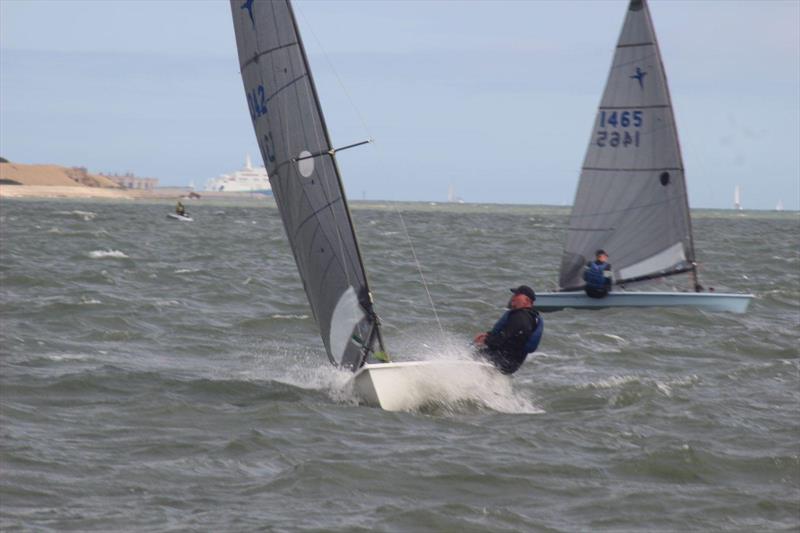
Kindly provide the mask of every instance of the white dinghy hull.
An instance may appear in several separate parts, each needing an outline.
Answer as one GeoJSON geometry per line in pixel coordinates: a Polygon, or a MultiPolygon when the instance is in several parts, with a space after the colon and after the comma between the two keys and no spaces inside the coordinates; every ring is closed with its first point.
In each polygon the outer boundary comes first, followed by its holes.
{"type": "Polygon", "coordinates": [[[185,222],[189,222],[193,221],[193,218],[188,216],[184,216],[173,213],[166,214],[168,219],[176,220],[185,222]]]}
{"type": "Polygon", "coordinates": [[[437,403],[449,404],[461,401],[479,401],[489,395],[509,391],[511,387],[511,377],[502,374],[493,366],[484,362],[464,360],[431,360],[420,361],[367,364],[357,371],[351,381],[354,393],[361,403],[389,411],[407,411],[416,409],[426,404],[437,403]]]}
{"type": "Polygon", "coordinates": [[[597,299],[589,297],[583,292],[536,293],[535,309],[546,312],[562,310],[566,308],[589,309],[600,309],[622,307],[669,307],[694,308],[709,311],[719,311],[737,313],[745,313],[751,300],[755,297],[751,294],[676,292],[611,292],[604,298],[597,299]]]}

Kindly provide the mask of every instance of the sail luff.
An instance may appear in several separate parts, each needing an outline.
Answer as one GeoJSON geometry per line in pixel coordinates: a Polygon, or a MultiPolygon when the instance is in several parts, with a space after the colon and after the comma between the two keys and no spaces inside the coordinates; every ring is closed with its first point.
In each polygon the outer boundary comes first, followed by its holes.
{"type": "Polygon", "coordinates": [[[647,0],[641,0],[650,29],[654,37],[655,46],[663,77],[664,77],[666,98],[672,115],[673,131],[674,136],[677,147],[677,155],[684,185],[685,194],[684,195],[686,218],[686,222],[688,226],[688,249],[687,260],[691,266],[690,270],[694,284],[695,291],[700,289],[694,245],[692,224],[688,193],[688,188],[686,182],[686,173],[682,153],[680,139],[674,115],[674,107],[672,103],[671,94],[668,81],[667,73],[663,63],[663,59],[653,23],[647,0]]]}

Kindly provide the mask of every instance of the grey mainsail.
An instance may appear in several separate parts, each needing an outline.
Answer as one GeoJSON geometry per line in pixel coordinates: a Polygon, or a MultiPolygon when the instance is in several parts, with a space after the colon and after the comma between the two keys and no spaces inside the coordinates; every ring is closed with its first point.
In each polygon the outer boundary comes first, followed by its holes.
{"type": "Polygon", "coordinates": [[[331,363],[355,370],[360,366],[375,343],[380,341],[379,322],[373,310],[366,276],[332,147],[292,8],[288,0],[259,1],[230,0],[244,87],[256,136],[273,191],[307,296],[331,363]]]}
{"type": "Polygon", "coordinates": [[[684,169],[666,77],[646,0],[632,0],[629,5],[583,165],[570,219],[567,239],[561,263],[559,285],[564,290],[583,287],[582,271],[587,262],[594,258],[595,251],[601,248],[609,252],[617,282],[631,282],[696,270],[684,169]]]}

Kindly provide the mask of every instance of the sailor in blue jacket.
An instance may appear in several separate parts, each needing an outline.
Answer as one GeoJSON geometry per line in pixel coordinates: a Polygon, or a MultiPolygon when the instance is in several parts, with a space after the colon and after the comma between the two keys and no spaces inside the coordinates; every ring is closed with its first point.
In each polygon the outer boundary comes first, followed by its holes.
{"type": "Polygon", "coordinates": [[[611,289],[613,282],[613,274],[611,265],[607,262],[608,254],[601,249],[596,251],[596,259],[588,263],[583,274],[583,278],[586,282],[585,291],[588,296],[594,298],[604,298],[611,289]]]}
{"type": "Polygon", "coordinates": [[[520,368],[529,353],[533,352],[537,349],[543,333],[543,321],[538,312],[533,309],[535,298],[535,292],[528,286],[523,285],[511,290],[513,294],[508,304],[508,309],[496,323],[491,331],[477,335],[474,340],[475,345],[479,347],[479,354],[487,359],[499,369],[503,374],[512,374],[520,368]]]}

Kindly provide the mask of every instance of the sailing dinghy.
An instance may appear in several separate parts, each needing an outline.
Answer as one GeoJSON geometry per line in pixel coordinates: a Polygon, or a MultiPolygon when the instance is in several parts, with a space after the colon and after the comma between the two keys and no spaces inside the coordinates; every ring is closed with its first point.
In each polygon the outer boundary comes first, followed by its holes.
{"type": "Polygon", "coordinates": [[[185,222],[189,222],[193,221],[193,218],[187,215],[182,215],[175,213],[168,213],[167,216],[168,219],[180,221],[185,222]]]}
{"type": "Polygon", "coordinates": [[[536,308],[543,312],[566,308],[651,307],[690,307],[713,311],[745,312],[753,295],[703,292],[698,280],[684,168],[665,72],[646,0],[630,0],[604,93],[597,112],[570,218],[568,233],[560,267],[559,292],[537,293],[536,308]],[[589,298],[583,291],[583,270],[599,248],[608,251],[614,271],[615,284],[619,287],[680,274],[690,274],[693,282],[693,292],[654,292],[615,290],[602,299],[589,298]]]}
{"type": "Polygon", "coordinates": [[[475,399],[476,391],[487,391],[487,384],[510,385],[510,380],[488,364],[476,361],[443,361],[377,362],[387,359],[379,319],[374,309],[373,301],[335,156],[337,151],[331,143],[290,0],[263,2],[230,0],[242,77],[255,133],[276,201],[313,315],[317,323],[330,363],[353,372],[351,386],[362,402],[389,410],[407,410],[432,402],[448,402],[475,399]]]}

